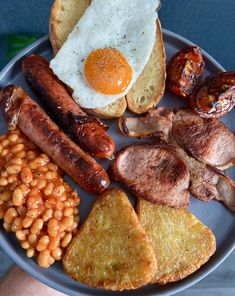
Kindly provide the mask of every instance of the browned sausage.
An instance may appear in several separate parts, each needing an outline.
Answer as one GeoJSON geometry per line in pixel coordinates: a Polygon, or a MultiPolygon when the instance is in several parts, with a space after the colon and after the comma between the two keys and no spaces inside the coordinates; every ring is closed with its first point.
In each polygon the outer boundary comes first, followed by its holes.
{"type": "Polygon", "coordinates": [[[59,128],[31,98],[19,87],[11,85],[3,89],[0,93],[0,103],[1,107],[4,111],[4,115],[10,129],[14,128],[16,125],[37,145],[49,156],[69,175],[85,190],[91,193],[99,193],[106,189],[110,183],[109,178],[105,171],[92,157],[87,154],[66,136],[59,128]]]}
{"type": "Polygon", "coordinates": [[[94,117],[87,116],[87,115],[74,101],[65,87],[54,74],[50,68],[47,60],[41,56],[35,55],[31,55],[23,60],[22,66],[24,77],[28,83],[45,105],[55,121],[67,133],[68,133],[77,144],[90,154],[96,157],[103,158],[109,158],[113,155],[115,148],[115,144],[111,137],[105,132],[108,128],[102,121],[94,117]]]}

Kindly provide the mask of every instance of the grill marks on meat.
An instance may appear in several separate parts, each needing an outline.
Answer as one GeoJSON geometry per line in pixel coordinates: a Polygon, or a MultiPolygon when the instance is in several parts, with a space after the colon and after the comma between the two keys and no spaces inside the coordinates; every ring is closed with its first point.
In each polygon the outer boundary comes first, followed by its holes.
{"type": "Polygon", "coordinates": [[[70,95],[68,91],[61,81],[57,78],[49,67],[49,62],[43,57],[36,55],[32,55],[25,58],[22,63],[22,68],[23,74],[27,82],[32,89],[38,96],[38,97],[46,107],[48,112],[55,121],[78,145],[92,156],[102,158],[109,158],[113,155],[115,148],[115,144],[111,137],[105,132],[108,128],[100,119],[88,116],[75,102],[70,95]]]}
{"type": "Polygon", "coordinates": [[[89,155],[67,137],[59,128],[45,113],[36,102],[33,101],[21,88],[14,85],[9,85],[0,92],[0,105],[3,111],[7,123],[10,124],[10,128],[14,128],[16,124],[25,134],[49,156],[69,175],[85,190],[91,193],[99,193],[107,189],[110,183],[108,176],[103,168],[89,155]]]}
{"type": "Polygon", "coordinates": [[[199,161],[191,157],[180,147],[178,145],[173,137],[169,140],[175,148],[178,157],[182,159],[186,164],[189,170],[190,174],[190,184],[189,189],[191,194],[195,197],[205,202],[214,199],[223,202],[230,210],[235,211],[235,182],[228,176],[221,171],[209,165],[199,161]]]}
{"type": "Polygon", "coordinates": [[[178,147],[176,147],[176,151],[178,156],[179,157],[186,163],[190,172],[190,187],[189,187],[191,194],[201,200],[206,202],[212,199],[219,199],[219,194],[217,190],[216,185],[218,181],[218,176],[212,168],[206,164],[202,163],[191,157],[187,155],[187,154],[182,148],[178,147]]]}
{"type": "Polygon", "coordinates": [[[179,145],[195,158],[199,160],[209,164],[223,170],[229,168],[235,164],[235,136],[233,132],[228,129],[225,125],[216,119],[206,119],[194,114],[188,110],[177,110],[174,117],[173,128],[173,133],[174,137],[179,145]]]}
{"type": "Polygon", "coordinates": [[[121,182],[126,186],[137,196],[155,203],[172,206],[177,208],[186,207],[189,203],[189,193],[188,189],[189,185],[189,172],[186,165],[176,154],[172,147],[164,144],[155,145],[139,144],[135,144],[126,147],[120,150],[117,155],[114,162],[111,167],[111,173],[114,179],[121,182]]]}
{"type": "MultiPolygon", "coordinates": [[[[165,136],[165,141],[169,144],[149,145],[142,144],[129,146],[121,150],[117,155],[116,159],[111,167],[111,172],[114,179],[121,182],[133,191],[136,196],[141,197],[153,202],[170,205],[174,207],[178,207],[177,203],[179,199],[178,194],[180,190],[177,190],[177,176],[180,179],[183,175],[181,170],[184,166],[179,165],[178,159],[185,163],[190,176],[190,184],[185,188],[183,200],[188,203],[185,192],[189,189],[190,193],[195,197],[206,202],[213,199],[223,202],[229,209],[235,211],[235,182],[221,171],[216,168],[225,169],[235,164],[235,141],[233,132],[228,129],[224,124],[215,119],[209,119],[201,118],[190,110],[180,110],[176,111],[173,117],[173,133],[171,129],[172,125],[170,121],[173,116],[166,118],[169,122],[165,136]],[[155,152],[157,146],[159,151],[155,152]],[[152,148],[154,152],[150,152],[152,148]],[[173,201],[174,197],[177,201],[173,201]],[[172,190],[167,190],[171,187],[172,190]]],[[[139,129],[139,121],[147,121],[149,114],[141,118],[126,118],[134,127],[127,132],[134,132],[132,136],[138,137],[140,132],[142,133],[143,129],[139,129]]],[[[160,126],[165,123],[159,116],[164,108],[159,108],[152,111],[155,117],[151,117],[151,124],[153,119],[157,121],[155,124],[160,131],[164,129],[160,126]]],[[[172,110],[166,108],[169,115],[172,110]]]]}

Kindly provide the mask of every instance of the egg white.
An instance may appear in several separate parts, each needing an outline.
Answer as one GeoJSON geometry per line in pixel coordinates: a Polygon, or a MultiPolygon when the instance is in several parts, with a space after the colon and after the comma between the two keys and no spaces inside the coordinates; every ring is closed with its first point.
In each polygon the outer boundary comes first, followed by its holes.
{"type": "Polygon", "coordinates": [[[79,105],[85,108],[97,108],[104,107],[127,94],[143,70],[151,54],[155,42],[156,34],[156,20],[158,16],[156,10],[159,5],[159,0],[133,0],[129,1],[123,0],[93,0],[91,4],[68,37],[68,38],[54,59],[51,60],[50,67],[60,80],[69,86],[73,91],[73,98],[79,105]],[[117,95],[105,95],[97,92],[89,86],[84,76],[84,62],[92,50],[106,47],[115,48],[123,54],[132,68],[133,72],[132,80],[125,91],[117,95]]]}

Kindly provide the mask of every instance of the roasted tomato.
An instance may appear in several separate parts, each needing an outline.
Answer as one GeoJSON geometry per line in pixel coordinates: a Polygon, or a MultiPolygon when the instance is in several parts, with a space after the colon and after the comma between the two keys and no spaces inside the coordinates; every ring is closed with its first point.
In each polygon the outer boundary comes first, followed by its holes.
{"type": "Polygon", "coordinates": [[[206,78],[201,84],[192,96],[191,95],[190,102],[191,108],[202,117],[209,118],[218,118],[223,116],[227,114],[235,105],[235,71],[228,72],[223,72],[212,75],[206,78]]]}
{"type": "Polygon", "coordinates": [[[171,59],[167,67],[167,82],[166,84],[169,90],[178,95],[182,97],[189,97],[193,92],[198,83],[200,82],[205,69],[205,63],[200,48],[196,46],[187,46],[175,54],[171,59]]]}

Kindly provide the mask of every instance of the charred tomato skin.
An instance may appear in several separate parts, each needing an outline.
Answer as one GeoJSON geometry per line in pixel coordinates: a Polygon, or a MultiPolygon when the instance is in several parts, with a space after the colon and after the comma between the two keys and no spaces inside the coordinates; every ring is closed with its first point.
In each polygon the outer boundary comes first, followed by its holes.
{"type": "Polygon", "coordinates": [[[200,115],[201,117],[208,118],[219,118],[226,115],[235,105],[235,71],[230,71],[228,72],[221,72],[207,77],[200,85],[193,94],[190,98],[190,105],[193,111],[200,115]]]}
{"type": "Polygon", "coordinates": [[[166,85],[169,90],[178,95],[184,98],[189,97],[193,92],[196,87],[200,82],[202,78],[203,74],[205,70],[205,63],[202,54],[201,49],[197,46],[187,46],[182,49],[175,54],[171,59],[168,64],[167,69],[167,78],[166,85]]]}

